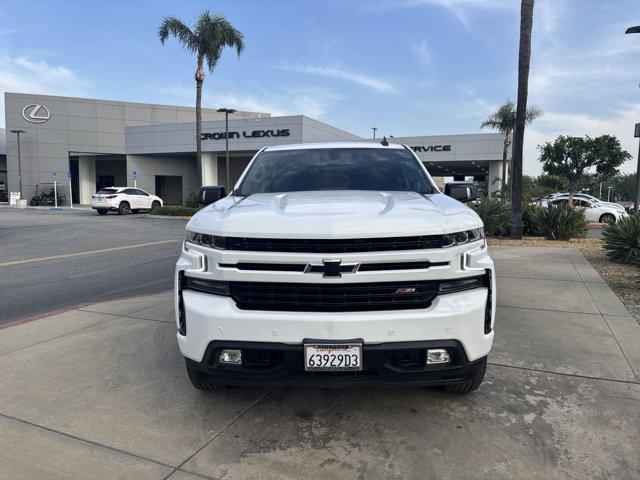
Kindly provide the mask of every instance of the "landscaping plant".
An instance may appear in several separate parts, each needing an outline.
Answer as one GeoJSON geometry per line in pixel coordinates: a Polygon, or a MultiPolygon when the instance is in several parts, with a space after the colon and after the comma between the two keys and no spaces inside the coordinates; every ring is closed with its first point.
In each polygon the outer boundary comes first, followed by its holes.
{"type": "Polygon", "coordinates": [[[523,221],[523,235],[528,236],[535,236],[537,233],[537,229],[535,223],[535,218],[537,211],[539,207],[523,202],[523,209],[522,207],[523,215],[522,217],[523,221]]]}
{"type": "Polygon", "coordinates": [[[469,204],[470,207],[475,210],[482,220],[484,224],[485,234],[488,236],[504,236],[509,234],[511,223],[511,212],[509,204],[494,198],[484,197],[476,204],[469,204]]]}
{"type": "Polygon", "coordinates": [[[191,216],[195,214],[201,207],[191,207],[176,205],[165,206],[159,207],[152,209],[150,213],[154,215],[179,216],[191,216]]]}
{"type": "Polygon", "coordinates": [[[613,261],[623,263],[640,266],[640,214],[636,214],[620,219],[617,223],[609,225],[603,232],[603,246],[609,259],[613,261]]]}
{"type": "Polygon", "coordinates": [[[587,222],[584,213],[581,209],[571,207],[567,205],[555,205],[551,204],[546,207],[538,207],[533,216],[533,222],[536,232],[548,240],[567,240],[578,237],[584,237],[586,233],[586,228],[587,222]]]}

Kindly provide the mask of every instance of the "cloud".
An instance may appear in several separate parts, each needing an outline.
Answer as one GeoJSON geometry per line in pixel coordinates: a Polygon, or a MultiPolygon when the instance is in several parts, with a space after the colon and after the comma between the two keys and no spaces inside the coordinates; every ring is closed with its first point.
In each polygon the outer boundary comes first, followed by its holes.
{"type": "MultiPolygon", "coordinates": [[[[206,85],[203,94],[203,106],[207,108],[215,108],[226,106],[240,110],[267,113],[274,115],[298,115],[303,114],[315,118],[321,119],[333,105],[340,101],[341,96],[330,90],[319,88],[283,88],[275,91],[258,88],[252,89],[253,93],[249,94],[231,89],[224,89],[219,87],[207,89],[206,85]]],[[[164,95],[172,97],[176,102],[185,105],[193,104],[195,100],[195,88],[184,86],[172,86],[157,90],[164,95]]]]}
{"type": "Polygon", "coordinates": [[[333,67],[310,65],[284,65],[277,65],[276,68],[289,71],[308,74],[318,75],[346,81],[369,88],[381,93],[391,93],[398,92],[396,88],[386,81],[374,78],[370,76],[340,67],[333,67]]]}
{"type": "Polygon", "coordinates": [[[427,66],[432,55],[432,51],[427,42],[428,41],[424,41],[417,43],[410,43],[410,47],[420,60],[423,66],[427,66]]]}
{"type": "MultiPolygon", "coordinates": [[[[637,150],[637,140],[633,138],[633,126],[640,118],[640,105],[629,101],[637,92],[638,80],[637,73],[640,69],[640,40],[623,34],[628,22],[603,21],[590,28],[577,31],[568,28],[575,14],[575,9],[562,0],[543,0],[535,5],[531,72],[529,86],[529,104],[541,106],[546,113],[528,127],[525,134],[524,171],[530,174],[540,173],[538,145],[555,139],[557,135],[594,136],[605,134],[614,135],[620,140],[622,147],[635,157],[637,150]]],[[[610,10],[603,4],[591,13],[599,19],[610,10]]],[[[626,172],[633,171],[633,162],[629,162],[621,168],[626,172]]]]}
{"type": "MultiPolygon", "coordinates": [[[[88,92],[92,84],[86,79],[67,67],[60,65],[51,65],[42,60],[24,57],[15,57],[0,51],[0,92],[20,92],[40,94],[80,96],[88,92]]],[[[0,94],[0,125],[4,126],[4,96],[0,94]]]]}
{"type": "Polygon", "coordinates": [[[472,17],[476,10],[509,10],[518,11],[520,2],[515,0],[396,0],[392,2],[384,0],[379,2],[371,4],[369,7],[374,10],[385,10],[403,8],[434,6],[446,9],[462,24],[468,29],[471,29],[472,17]]]}

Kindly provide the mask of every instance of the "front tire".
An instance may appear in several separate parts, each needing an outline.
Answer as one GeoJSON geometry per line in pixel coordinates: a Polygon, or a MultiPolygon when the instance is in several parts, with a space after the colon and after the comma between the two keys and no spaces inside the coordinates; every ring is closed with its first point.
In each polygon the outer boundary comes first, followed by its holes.
{"type": "Polygon", "coordinates": [[[121,202],[118,208],[118,213],[121,215],[127,215],[131,213],[131,209],[129,203],[127,202],[121,202]]]}
{"type": "Polygon", "coordinates": [[[159,201],[153,201],[151,206],[151,210],[153,210],[160,207],[161,206],[159,201]]]}
{"type": "Polygon", "coordinates": [[[486,357],[479,363],[476,374],[472,379],[462,382],[445,385],[443,389],[444,391],[456,393],[467,393],[478,389],[482,382],[486,371],[486,365],[487,361],[486,357]]]}
{"type": "Polygon", "coordinates": [[[108,213],[108,209],[97,209],[97,213],[100,215],[106,215],[108,213]]]}
{"type": "Polygon", "coordinates": [[[616,218],[613,214],[607,213],[604,214],[600,216],[600,223],[610,224],[614,224],[616,222],[616,218]]]}
{"type": "Polygon", "coordinates": [[[189,359],[185,358],[187,372],[190,380],[194,388],[204,391],[222,391],[227,389],[226,385],[224,385],[210,381],[205,374],[198,370],[194,361],[189,359]]]}

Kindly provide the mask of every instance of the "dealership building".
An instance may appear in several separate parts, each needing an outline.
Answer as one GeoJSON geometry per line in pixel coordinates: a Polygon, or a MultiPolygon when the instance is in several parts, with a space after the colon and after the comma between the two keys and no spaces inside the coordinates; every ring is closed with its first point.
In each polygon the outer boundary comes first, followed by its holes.
{"type": "MultiPolygon", "coordinates": [[[[67,203],[71,195],[74,203],[88,204],[92,195],[97,189],[107,186],[135,186],[159,196],[168,204],[181,204],[198,189],[198,177],[195,140],[195,108],[43,95],[8,93],[4,95],[6,130],[0,132],[0,202],[3,192],[17,192],[22,179],[22,197],[29,199],[38,191],[50,190],[54,177],[67,203]],[[15,130],[20,130],[20,156],[18,156],[18,135],[15,130]]],[[[389,138],[391,142],[405,144],[412,148],[434,177],[473,178],[479,181],[487,181],[489,192],[499,190],[502,180],[503,135],[494,133],[400,137],[389,138]]],[[[293,143],[351,141],[371,141],[303,115],[273,116],[265,112],[239,111],[229,115],[230,179],[235,183],[253,155],[264,146],[293,143]]],[[[202,176],[204,185],[226,185],[225,137],[225,114],[211,109],[203,109],[202,144],[202,176]]]]}

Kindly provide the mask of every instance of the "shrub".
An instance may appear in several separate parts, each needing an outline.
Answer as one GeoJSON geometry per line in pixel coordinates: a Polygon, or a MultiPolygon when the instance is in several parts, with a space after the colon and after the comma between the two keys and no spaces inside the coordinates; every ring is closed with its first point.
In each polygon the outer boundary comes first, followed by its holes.
{"type": "Polygon", "coordinates": [[[607,226],[603,232],[603,246],[609,259],[613,261],[640,266],[640,212],[621,219],[617,223],[607,226]]]}
{"type": "Polygon", "coordinates": [[[170,206],[164,206],[152,209],[150,213],[154,215],[177,216],[191,216],[195,214],[201,207],[192,207],[172,205],[170,206]]]}
{"type": "Polygon", "coordinates": [[[494,198],[484,197],[476,204],[469,204],[469,206],[475,210],[482,220],[484,224],[485,234],[488,236],[504,236],[509,234],[511,225],[511,210],[509,204],[494,198]]]}
{"type": "Polygon", "coordinates": [[[523,235],[528,236],[534,236],[538,234],[538,232],[535,223],[535,218],[537,211],[538,207],[527,203],[523,203],[522,211],[523,213],[522,222],[523,220],[523,235]]]}
{"type": "Polygon", "coordinates": [[[197,201],[196,195],[195,193],[191,193],[190,195],[184,203],[184,206],[193,208],[197,208],[200,206],[197,201]]]}
{"type": "Polygon", "coordinates": [[[533,219],[535,230],[546,239],[551,240],[568,240],[572,238],[585,236],[587,222],[583,210],[563,205],[550,205],[546,207],[540,207],[536,209],[533,219]]]}

